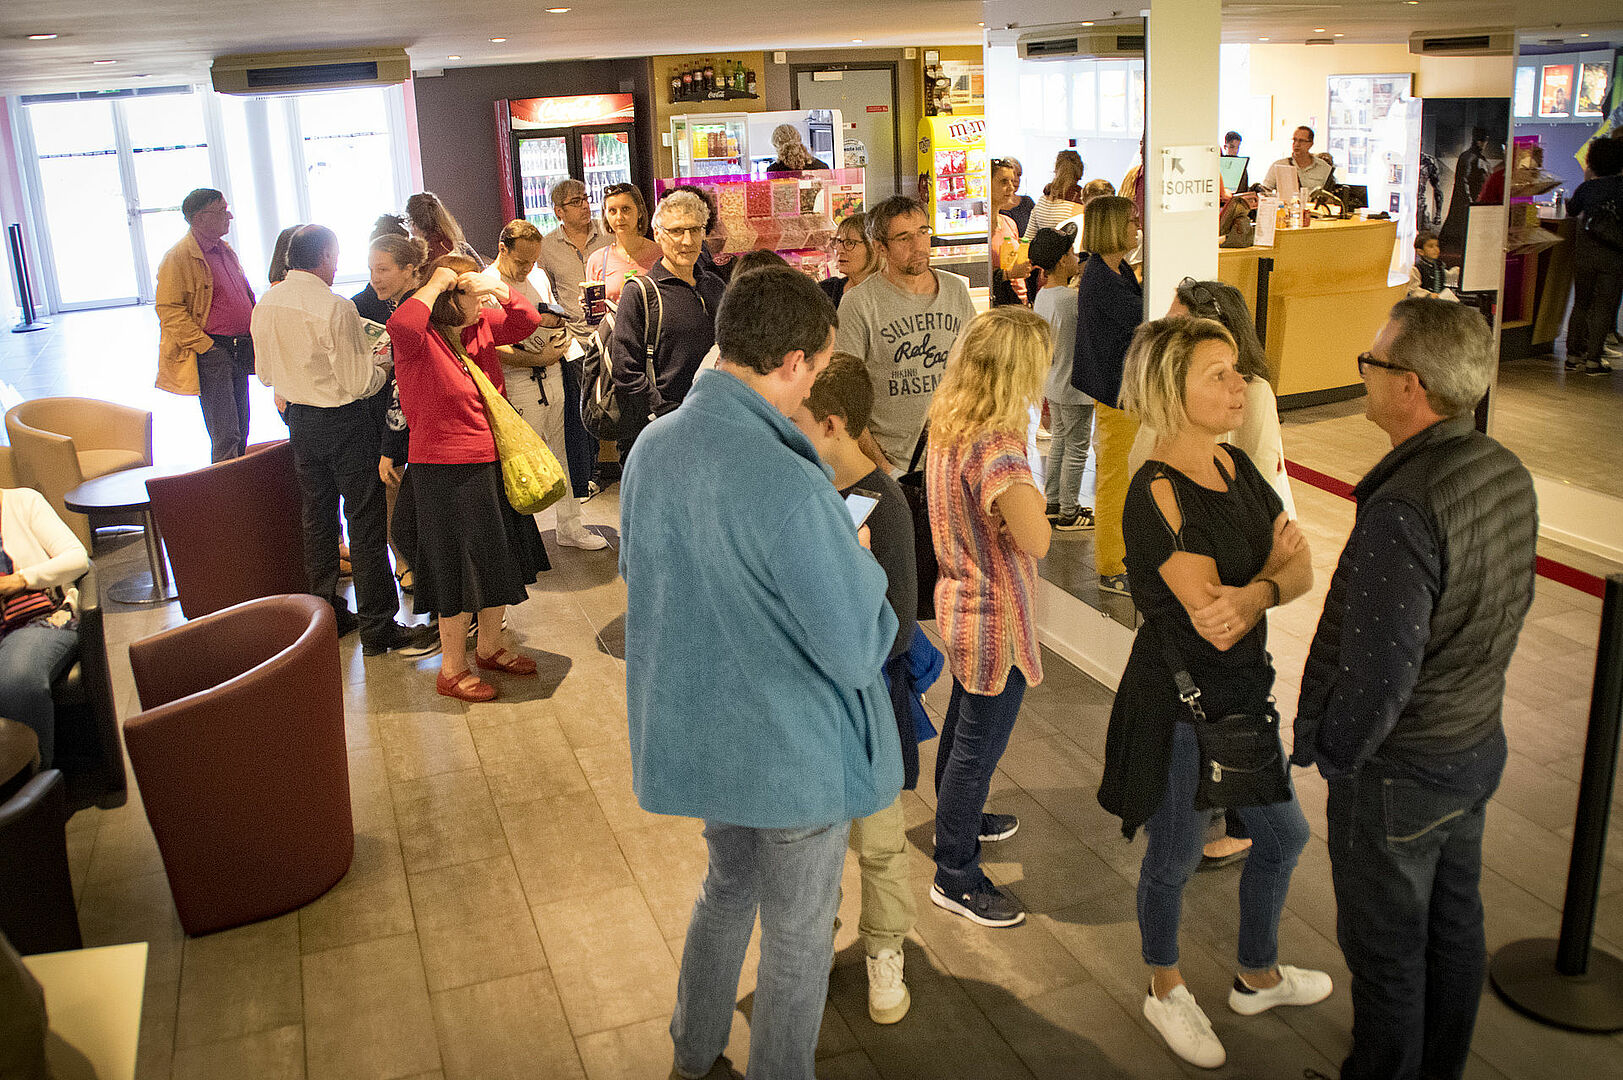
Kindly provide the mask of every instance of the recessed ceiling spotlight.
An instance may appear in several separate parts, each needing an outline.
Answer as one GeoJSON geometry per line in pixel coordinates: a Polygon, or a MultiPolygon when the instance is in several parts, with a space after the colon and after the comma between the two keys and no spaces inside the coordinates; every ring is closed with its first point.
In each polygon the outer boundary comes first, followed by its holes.
{"type": "Polygon", "coordinates": [[[36,41],[44,41],[57,39],[59,35],[56,33],[35,33],[27,35],[27,40],[36,41]]]}
{"type": "Polygon", "coordinates": [[[1094,21],[1083,21],[1080,25],[1086,26],[1090,26],[1095,25],[1094,21]]]}
{"type": "Polygon", "coordinates": [[[505,43],[508,39],[505,37],[493,37],[488,40],[492,43],[498,44],[505,43]]]}
{"type": "Polygon", "coordinates": [[[1344,37],[1344,34],[1339,32],[1332,35],[1337,38],[1344,37]]]}
{"type": "Polygon", "coordinates": [[[1580,38],[1586,38],[1590,36],[1590,34],[1586,32],[1578,34],[1580,38]]]}
{"type": "Polygon", "coordinates": [[[569,12],[571,9],[568,7],[551,7],[546,9],[547,13],[556,14],[561,14],[569,12]]]}
{"type": "Polygon", "coordinates": [[[447,60],[461,60],[462,56],[458,54],[450,54],[447,56],[447,60]]]}
{"type": "Polygon", "coordinates": [[[863,43],[864,39],[859,38],[851,39],[851,43],[863,43]]]}
{"type": "Polygon", "coordinates": [[[97,66],[114,64],[118,62],[116,59],[99,59],[91,62],[92,64],[97,66]]]}
{"type": "Polygon", "coordinates": [[[1404,4],[1411,6],[1417,6],[1420,2],[1420,0],[1404,0],[1404,4]]]}
{"type": "Polygon", "coordinates": [[[1270,37],[1259,37],[1259,42],[1266,42],[1270,41],[1270,37]]]}
{"type": "Polygon", "coordinates": [[[1312,32],[1318,34],[1322,34],[1326,32],[1326,28],[1314,28],[1312,32]]]}

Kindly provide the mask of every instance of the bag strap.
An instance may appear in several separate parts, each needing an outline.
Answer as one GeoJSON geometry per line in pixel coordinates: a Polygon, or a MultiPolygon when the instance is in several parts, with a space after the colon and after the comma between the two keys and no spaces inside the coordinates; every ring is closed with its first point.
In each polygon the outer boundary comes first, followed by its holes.
{"type": "Polygon", "coordinates": [[[1197,723],[1207,719],[1200,701],[1201,694],[1169,633],[1151,620],[1145,627],[1154,633],[1168,666],[1172,673],[1176,690],[1180,699],[1189,709],[1197,723]]]}
{"type": "Polygon", "coordinates": [[[921,432],[910,460],[908,473],[916,472],[927,443],[929,427],[928,420],[921,432]]]}
{"type": "Polygon", "coordinates": [[[645,339],[645,373],[649,384],[651,401],[659,394],[654,371],[654,358],[657,351],[662,326],[663,312],[663,303],[656,284],[655,289],[655,305],[658,309],[658,316],[654,323],[654,331],[652,337],[648,336],[647,330],[651,316],[648,293],[648,283],[645,276],[639,275],[630,280],[637,281],[644,309],[645,319],[644,331],[645,339]]]}

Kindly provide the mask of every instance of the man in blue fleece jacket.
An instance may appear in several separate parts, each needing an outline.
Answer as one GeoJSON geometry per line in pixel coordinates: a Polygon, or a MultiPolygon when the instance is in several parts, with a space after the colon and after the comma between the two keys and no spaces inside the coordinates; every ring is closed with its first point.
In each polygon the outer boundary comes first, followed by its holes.
{"type": "Polygon", "coordinates": [[[647,427],[629,457],[622,487],[621,573],[627,583],[626,668],[633,783],[641,806],[652,812],[704,818],[710,865],[688,929],[672,1026],[677,1077],[735,1076],[725,1057],[739,974],[758,910],[762,927],[761,959],[751,1028],[749,1076],[810,1080],[832,954],[832,927],[850,821],[886,808],[898,796],[903,775],[893,713],[880,671],[896,635],[897,619],[886,601],[886,575],[867,551],[811,442],[790,422],[831,354],[837,315],[819,288],[798,270],[766,267],[733,281],[716,316],[719,369],[701,373],[681,407],[647,427]]]}

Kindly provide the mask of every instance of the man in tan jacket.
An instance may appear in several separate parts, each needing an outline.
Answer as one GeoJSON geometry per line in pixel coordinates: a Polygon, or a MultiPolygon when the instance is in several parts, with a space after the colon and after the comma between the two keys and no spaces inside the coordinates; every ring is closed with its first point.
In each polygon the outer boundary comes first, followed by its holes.
{"type": "Polygon", "coordinates": [[[250,427],[248,377],[255,368],[250,321],[255,298],[234,251],[224,239],[233,218],[222,192],[205,188],[192,191],[182,202],[181,211],[191,230],[164,256],[157,273],[156,306],[160,322],[160,350],[156,387],[174,393],[198,396],[211,444],[211,461],[216,462],[243,455],[250,427]]]}

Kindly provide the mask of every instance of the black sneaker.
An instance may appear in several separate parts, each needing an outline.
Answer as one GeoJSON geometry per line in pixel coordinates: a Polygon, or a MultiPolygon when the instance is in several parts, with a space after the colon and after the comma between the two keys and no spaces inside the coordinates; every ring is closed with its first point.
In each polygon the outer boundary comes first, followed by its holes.
{"type": "Polygon", "coordinates": [[[411,642],[397,650],[402,657],[414,659],[430,656],[441,652],[442,643],[437,623],[431,622],[423,625],[411,627],[411,642]]]}
{"type": "Polygon", "coordinates": [[[363,638],[362,646],[363,656],[378,656],[394,649],[400,649],[412,644],[416,639],[416,628],[406,626],[397,622],[390,622],[382,633],[369,638],[363,638]]]}
{"type": "Polygon", "coordinates": [[[359,626],[359,620],[357,616],[346,608],[335,608],[336,632],[338,637],[342,638],[357,630],[359,626]]]}
{"type": "Polygon", "coordinates": [[[1015,834],[1019,827],[1019,821],[1016,815],[982,812],[978,838],[983,843],[1000,841],[1008,838],[1015,834]]]}
{"type": "Polygon", "coordinates": [[[1604,358],[1597,361],[1590,361],[1585,368],[1585,374],[1592,376],[1608,375],[1612,373],[1613,368],[1610,362],[1604,358]]]}
{"type": "Polygon", "coordinates": [[[995,928],[1016,926],[1025,920],[1025,913],[1019,901],[1001,890],[983,875],[978,885],[971,891],[947,893],[937,884],[932,884],[930,899],[936,906],[964,917],[980,925],[995,928]]]}
{"type": "Polygon", "coordinates": [[[1569,356],[1565,361],[1564,365],[1567,371],[1576,371],[1580,370],[1585,366],[1585,362],[1581,359],[1577,359],[1569,356]]]}
{"type": "Polygon", "coordinates": [[[1056,503],[1046,503],[1045,516],[1051,521],[1060,518],[1060,506],[1056,503]]]}
{"type": "Polygon", "coordinates": [[[1078,531],[1091,529],[1095,528],[1094,513],[1092,507],[1080,507],[1069,515],[1062,515],[1055,519],[1053,528],[1057,531],[1078,531]]]}

